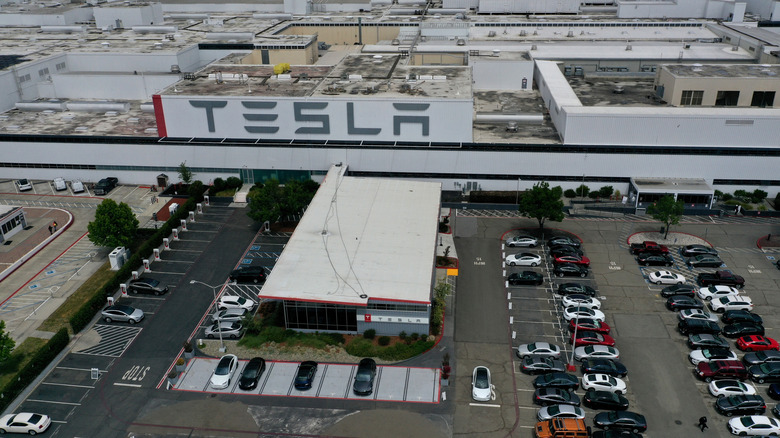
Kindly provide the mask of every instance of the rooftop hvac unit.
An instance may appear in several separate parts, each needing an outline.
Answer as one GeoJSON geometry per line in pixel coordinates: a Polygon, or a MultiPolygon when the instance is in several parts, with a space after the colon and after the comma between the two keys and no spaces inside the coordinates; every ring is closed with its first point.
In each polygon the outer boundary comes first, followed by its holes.
{"type": "Polygon", "coordinates": [[[689,44],[684,44],[683,47],[685,49],[690,49],[691,47],[691,45],[689,44]]]}
{"type": "Polygon", "coordinates": [[[629,45],[628,43],[625,49],[627,51],[632,51],[632,46],[629,42],[629,45]]]}
{"type": "Polygon", "coordinates": [[[521,30],[519,35],[525,37],[523,36],[527,36],[527,32],[524,28],[523,30],[521,30]]]}
{"type": "Polygon", "coordinates": [[[464,39],[458,39],[456,43],[457,46],[465,46],[465,44],[466,44],[464,39]]]}
{"type": "Polygon", "coordinates": [[[396,38],[391,41],[391,45],[397,46],[400,45],[400,40],[396,38]]]}
{"type": "Polygon", "coordinates": [[[569,30],[567,34],[567,37],[571,38],[574,37],[574,33],[573,30],[569,30]]]}
{"type": "Polygon", "coordinates": [[[492,54],[493,57],[499,57],[501,52],[501,50],[499,49],[493,49],[492,54]]]}
{"type": "Polygon", "coordinates": [[[616,85],[614,89],[613,87],[613,93],[616,94],[622,94],[624,93],[624,89],[622,85],[616,85]]]}
{"type": "Polygon", "coordinates": [[[511,122],[507,124],[506,129],[507,132],[511,132],[515,133],[518,132],[518,124],[515,122],[511,122]]]}
{"type": "Polygon", "coordinates": [[[170,69],[171,73],[177,74],[181,73],[181,71],[179,65],[171,65],[170,69]]]}
{"type": "Polygon", "coordinates": [[[496,32],[491,30],[490,32],[489,30],[488,37],[494,37],[496,36],[496,32]]]}

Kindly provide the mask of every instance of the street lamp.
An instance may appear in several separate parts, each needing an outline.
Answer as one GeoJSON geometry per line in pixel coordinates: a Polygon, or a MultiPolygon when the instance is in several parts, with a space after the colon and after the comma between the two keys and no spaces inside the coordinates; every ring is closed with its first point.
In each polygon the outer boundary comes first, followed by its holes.
{"type": "MultiPolygon", "coordinates": [[[[221,285],[217,286],[213,286],[203,282],[195,280],[191,280],[189,284],[199,284],[207,287],[212,289],[214,300],[215,316],[219,311],[217,305],[216,289],[221,287],[221,285]]],[[[221,319],[217,319],[217,325],[220,343],[219,353],[224,353],[226,350],[223,340],[222,333],[221,319]]]]}

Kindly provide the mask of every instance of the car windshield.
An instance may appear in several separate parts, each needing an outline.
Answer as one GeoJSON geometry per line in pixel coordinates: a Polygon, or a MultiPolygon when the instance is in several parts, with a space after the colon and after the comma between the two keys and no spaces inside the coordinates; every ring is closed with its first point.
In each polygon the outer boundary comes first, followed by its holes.
{"type": "Polygon", "coordinates": [[[244,375],[248,377],[254,378],[258,373],[259,372],[261,363],[259,362],[250,362],[247,366],[244,371],[244,375]]]}
{"type": "Polygon", "coordinates": [[[215,373],[217,375],[227,375],[229,372],[231,362],[231,358],[224,358],[222,359],[221,359],[216,368],[215,373]]]}
{"type": "Polygon", "coordinates": [[[300,380],[304,380],[307,379],[310,371],[310,367],[308,366],[300,366],[298,372],[296,379],[300,380]]]}
{"type": "Polygon", "coordinates": [[[760,371],[764,373],[768,373],[772,371],[773,367],[768,363],[764,363],[759,366],[760,371]]]}
{"type": "Polygon", "coordinates": [[[482,389],[488,389],[489,385],[487,370],[483,368],[479,368],[477,372],[475,380],[475,388],[482,389]]]}
{"type": "Polygon", "coordinates": [[[547,411],[549,416],[555,416],[559,414],[560,412],[560,406],[562,405],[551,405],[553,406],[549,406],[547,411]]]}
{"type": "Polygon", "coordinates": [[[28,184],[28,180],[26,179],[20,179],[19,182],[21,185],[26,185],[28,184]]]}
{"type": "Polygon", "coordinates": [[[142,282],[145,283],[153,287],[155,287],[159,285],[160,283],[158,280],[154,279],[146,279],[142,282]]]}
{"type": "Polygon", "coordinates": [[[732,407],[735,407],[740,405],[746,400],[744,396],[732,396],[733,397],[731,397],[726,398],[725,402],[723,402],[732,407]]]}
{"type": "Polygon", "coordinates": [[[40,422],[42,420],[42,416],[38,414],[32,414],[30,417],[29,422],[32,424],[36,424],[40,422]]]}
{"type": "Polygon", "coordinates": [[[236,300],[237,303],[241,305],[244,305],[247,301],[246,299],[242,297],[238,297],[236,300]]]}
{"type": "Polygon", "coordinates": [[[611,386],[617,386],[617,382],[615,378],[610,376],[607,380],[611,386]]]}
{"type": "Polygon", "coordinates": [[[739,421],[741,422],[743,426],[748,427],[755,425],[755,423],[750,416],[743,416],[745,417],[740,417],[739,421]]]}
{"type": "MultiPolygon", "coordinates": [[[[358,372],[355,377],[355,380],[358,381],[363,382],[367,382],[371,380],[371,373],[367,370],[363,370],[365,371],[358,372]]],[[[479,374],[478,377],[479,379],[479,374]]]]}

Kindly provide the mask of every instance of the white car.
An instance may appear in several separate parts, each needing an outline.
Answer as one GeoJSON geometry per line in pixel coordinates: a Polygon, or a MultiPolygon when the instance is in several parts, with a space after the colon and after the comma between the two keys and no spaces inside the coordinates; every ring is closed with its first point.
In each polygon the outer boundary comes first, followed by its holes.
{"type": "Polygon", "coordinates": [[[709,383],[708,389],[711,395],[720,398],[735,395],[754,395],[757,393],[755,387],[749,384],[733,379],[725,379],[721,380],[714,380],[709,383]]]}
{"type": "Polygon", "coordinates": [[[685,277],[680,274],[669,272],[671,271],[657,271],[649,274],[648,278],[650,282],[658,285],[665,284],[684,284],[686,281],[685,277]]]}
{"type": "Polygon", "coordinates": [[[72,180],[71,183],[71,189],[73,193],[81,193],[85,191],[85,188],[83,183],[79,180],[72,180]]]}
{"type": "Polygon", "coordinates": [[[53,184],[56,191],[62,191],[67,189],[67,186],[65,181],[63,177],[58,177],[53,180],[53,184]]]}
{"type": "Polygon", "coordinates": [[[32,435],[45,432],[49,427],[51,423],[50,417],[46,415],[34,413],[19,413],[6,415],[0,418],[0,434],[9,433],[22,433],[32,435]]]}
{"type": "Polygon", "coordinates": [[[565,295],[562,299],[562,305],[565,307],[585,307],[593,309],[600,309],[601,303],[598,299],[584,295],[580,294],[573,294],[569,295],[565,295]]]}
{"type": "Polygon", "coordinates": [[[552,357],[559,358],[561,354],[561,350],[559,346],[545,342],[537,342],[533,343],[520,345],[517,350],[517,357],[522,358],[532,355],[552,357]]]}
{"type": "Polygon", "coordinates": [[[724,285],[717,285],[701,288],[697,292],[697,296],[703,300],[709,301],[714,298],[718,298],[724,296],[733,295],[737,295],[741,292],[736,288],[724,285]]]}
{"type": "Polygon", "coordinates": [[[240,321],[250,312],[245,308],[228,308],[220,311],[212,315],[211,322],[224,321],[240,321]]]}
{"type": "Polygon", "coordinates": [[[246,309],[251,312],[255,307],[256,303],[243,297],[231,295],[222,295],[217,304],[218,309],[220,310],[238,308],[246,309]]]}
{"type": "Polygon", "coordinates": [[[605,314],[597,309],[593,309],[586,307],[579,307],[568,307],[564,309],[563,314],[564,318],[567,322],[573,320],[580,318],[584,318],[593,319],[601,321],[605,321],[605,314]]]}
{"type": "Polygon", "coordinates": [[[542,262],[542,258],[538,254],[528,253],[509,254],[505,259],[505,263],[510,266],[530,266],[534,267],[540,265],[542,262]]]}
{"type": "Polygon", "coordinates": [[[19,192],[28,191],[32,190],[32,186],[31,182],[27,179],[19,179],[15,181],[15,184],[19,192]]]}
{"type": "Polygon", "coordinates": [[[749,435],[754,436],[775,436],[780,435],[780,423],[776,419],[765,416],[755,416],[744,416],[731,419],[728,423],[728,430],[734,435],[745,436],[749,435]]]}
{"type": "Polygon", "coordinates": [[[715,315],[701,309],[683,309],[678,312],[678,320],[681,321],[687,319],[708,320],[706,321],[718,322],[719,318],[715,315]]]}
{"type": "Polygon", "coordinates": [[[230,385],[231,380],[237,369],[238,363],[238,359],[236,355],[228,354],[223,356],[219,361],[210,379],[210,387],[217,389],[225,389],[230,385]]]}
{"type": "Polygon", "coordinates": [[[578,361],[583,361],[590,358],[597,358],[618,360],[620,356],[620,352],[617,348],[603,345],[588,345],[586,346],[576,347],[574,351],[574,358],[578,361]]]}
{"type": "Polygon", "coordinates": [[[492,385],[490,372],[488,368],[483,366],[478,366],[474,368],[472,376],[472,398],[477,401],[491,401],[491,389],[492,385]]]}
{"type": "Polygon", "coordinates": [[[605,374],[586,374],[582,376],[581,384],[582,388],[587,391],[591,389],[612,392],[618,394],[623,394],[626,392],[627,384],[621,379],[605,374]]]}
{"type": "Polygon", "coordinates": [[[697,349],[689,353],[689,360],[694,365],[703,362],[709,363],[715,360],[740,360],[734,351],[723,349],[706,349],[697,349]]]}
{"type": "Polygon", "coordinates": [[[754,306],[751,299],[749,297],[742,295],[730,295],[718,298],[717,298],[710,301],[710,308],[715,312],[723,313],[728,310],[752,310],[754,306]]]}
{"type": "Polygon", "coordinates": [[[546,421],[555,418],[566,418],[585,419],[585,412],[579,407],[566,404],[555,404],[550,406],[540,408],[537,414],[538,421],[546,421]]]}
{"type": "Polygon", "coordinates": [[[507,247],[535,247],[538,245],[538,241],[535,237],[524,235],[516,236],[508,238],[505,242],[507,247]]]}

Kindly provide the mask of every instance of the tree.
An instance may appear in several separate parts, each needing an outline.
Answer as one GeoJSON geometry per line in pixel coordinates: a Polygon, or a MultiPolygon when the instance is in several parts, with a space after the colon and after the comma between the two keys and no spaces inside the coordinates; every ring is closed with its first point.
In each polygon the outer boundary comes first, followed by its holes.
{"type": "Polygon", "coordinates": [[[304,182],[292,180],[281,186],[277,180],[271,178],[260,188],[253,188],[248,195],[248,199],[250,210],[248,214],[250,218],[260,222],[268,221],[275,222],[281,217],[299,213],[310,203],[319,185],[311,180],[304,182]]]}
{"type": "Polygon", "coordinates": [[[527,218],[537,218],[540,228],[544,228],[544,222],[548,219],[552,221],[560,222],[564,219],[563,207],[563,203],[560,199],[562,195],[562,188],[558,186],[550,188],[548,183],[543,181],[536,184],[531,190],[526,192],[521,196],[519,204],[519,213],[527,218]]]}
{"type": "Polygon", "coordinates": [[[107,198],[98,206],[95,215],[95,220],[88,224],[89,240],[98,246],[111,247],[130,246],[137,232],[139,222],[127,203],[117,204],[113,199],[107,198]]]}
{"type": "Polygon", "coordinates": [[[186,161],[181,163],[180,164],[178,170],[179,179],[185,184],[189,184],[192,182],[194,173],[193,175],[192,171],[186,165],[186,161]]]}
{"type": "Polygon", "coordinates": [[[604,186],[600,188],[598,192],[600,197],[605,198],[609,198],[614,192],[613,186],[604,186]]]}
{"type": "Polygon", "coordinates": [[[582,198],[587,197],[590,192],[590,188],[586,185],[585,184],[581,184],[580,186],[575,189],[577,196],[584,197],[582,198]]]}
{"type": "Polygon", "coordinates": [[[666,195],[652,205],[647,208],[647,213],[651,214],[654,219],[663,222],[666,228],[664,239],[668,236],[670,225],[678,225],[684,210],[684,205],[682,201],[675,201],[673,195],[666,195]]]}
{"type": "Polygon", "coordinates": [[[12,351],[15,346],[15,342],[5,330],[5,321],[0,320],[0,363],[1,363],[8,359],[12,351]]]}

